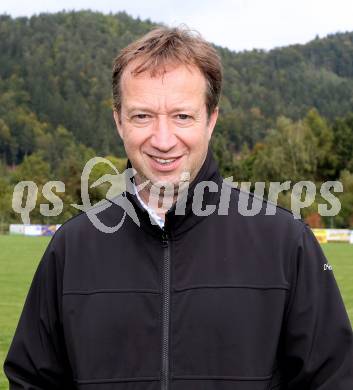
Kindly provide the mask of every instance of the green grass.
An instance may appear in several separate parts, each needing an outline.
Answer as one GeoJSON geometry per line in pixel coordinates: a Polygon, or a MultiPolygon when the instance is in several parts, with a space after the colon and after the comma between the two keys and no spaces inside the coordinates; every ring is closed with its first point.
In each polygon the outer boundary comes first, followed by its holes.
{"type": "MultiPolygon", "coordinates": [[[[7,381],[2,371],[2,365],[15,330],[22,307],[37,265],[48,243],[50,238],[42,237],[4,236],[0,235],[0,361],[1,365],[0,376],[0,390],[4,390],[8,388],[7,381]]],[[[324,251],[330,264],[333,266],[334,274],[342,294],[351,322],[353,324],[353,245],[347,244],[335,244],[331,243],[322,245],[324,251]]]]}
{"type": "Polygon", "coordinates": [[[8,389],[8,383],[2,371],[2,366],[10,343],[12,338],[34,273],[40,259],[50,239],[47,237],[38,237],[8,236],[0,235],[0,361],[1,365],[0,374],[0,390],[8,389]]]}
{"type": "Polygon", "coordinates": [[[330,265],[332,265],[335,277],[341,292],[351,323],[353,325],[353,244],[337,243],[327,243],[322,245],[322,247],[330,265]]]}

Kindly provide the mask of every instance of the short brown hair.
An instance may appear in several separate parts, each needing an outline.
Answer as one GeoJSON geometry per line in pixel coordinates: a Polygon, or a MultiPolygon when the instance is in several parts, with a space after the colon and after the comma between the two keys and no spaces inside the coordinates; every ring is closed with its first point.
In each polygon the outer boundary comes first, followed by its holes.
{"type": "Polygon", "coordinates": [[[132,72],[135,75],[143,72],[149,70],[153,78],[161,69],[166,73],[166,65],[175,64],[193,65],[197,67],[205,77],[207,83],[206,98],[206,106],[209,117],[218,105],[221,91],[223,75],[221,60],[217,52],[213,46],[202,38],[199,33],[184,27],[178,27],[172,28],[164,27],[160,27],[151,31],[137,40],[125,47],[114,60],[113,65],[112,83],[113,91],[113,109],[120,113],[121,108],[121,93],[120,82],[122,74],[127,65],[133,61],[138,60],[138,64],[132,72]]]}

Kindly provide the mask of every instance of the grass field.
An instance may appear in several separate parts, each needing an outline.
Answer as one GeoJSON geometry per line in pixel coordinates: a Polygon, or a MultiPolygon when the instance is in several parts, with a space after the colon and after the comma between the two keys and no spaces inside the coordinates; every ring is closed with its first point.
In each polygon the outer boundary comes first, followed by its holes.
{"type": "MultiPolygon", "coordinates": [[[[8,385],[2,370],[2,365],[15,329],[30,283],[37,265],[49,241],[49,238],[41,237],[3,236],[0,235],[0,361],[1,365],[0,376],[0,390],[8,389],[8,385]]],[[[353,245],[347,244],[324,244],[323,248],[329,262],[333,267],[335,276],[338,283],[352,324],[353,324],[353,245]]]]}
{"type": "Polygon", "coordinates": [[[8,389],[8,385],[2,370],[2,366],[20,314],[26,296],[36,267],[49,241],[49,237],[28,237],[0,235],[0,360],[1,364],[0,375],[0,390],[8,389]]]}

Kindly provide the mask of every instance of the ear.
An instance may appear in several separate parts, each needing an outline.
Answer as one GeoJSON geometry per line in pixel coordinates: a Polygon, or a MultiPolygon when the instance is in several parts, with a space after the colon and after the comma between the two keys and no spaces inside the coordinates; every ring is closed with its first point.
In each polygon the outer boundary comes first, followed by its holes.
{"type": "Polygon", "coordinates": [[[211,114],[208,120],[208,124],[207,128],[208,134],[208,140],[210,140],[216,123],[217,121],[219,111],[219,107],[217,106],[211,114]]]}
{"type": "Polygon", "coordinates": [[[115,110],[113,111],[113,115],[117,130],[122,140],[124,139],[123,137],[123,133],[122,129],[121,120],[119,113],[115,110]]]}

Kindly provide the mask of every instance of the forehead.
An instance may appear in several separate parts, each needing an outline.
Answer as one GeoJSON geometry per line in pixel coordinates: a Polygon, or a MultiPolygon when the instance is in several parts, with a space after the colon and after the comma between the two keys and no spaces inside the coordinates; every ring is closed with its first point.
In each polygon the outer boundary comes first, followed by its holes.
{"type": "Polygon", "coordinates": [[[184,102],[196,103],[200,101],[204,104],[207,84],[205,77],[197,67],[193,65],[170,65],[156,72],[152,75],[150,70],[134,75],[133,70],[136,68],[137,64],[133,62],[128,65],[124,71],[121,78],[121,86],[122,102],[143,100],[146,104],[146,100],[153,102],[154,100],[173,102],[177,103],[184,102]]]}

